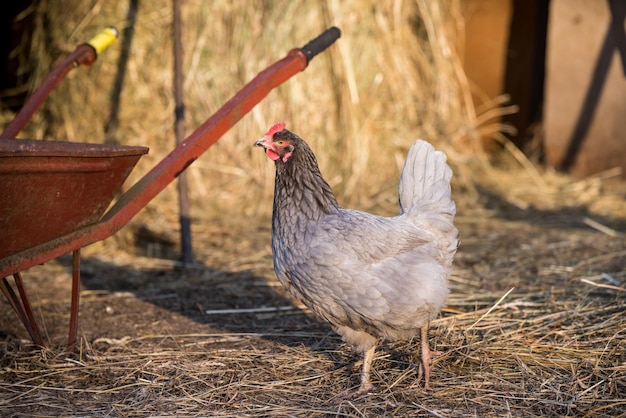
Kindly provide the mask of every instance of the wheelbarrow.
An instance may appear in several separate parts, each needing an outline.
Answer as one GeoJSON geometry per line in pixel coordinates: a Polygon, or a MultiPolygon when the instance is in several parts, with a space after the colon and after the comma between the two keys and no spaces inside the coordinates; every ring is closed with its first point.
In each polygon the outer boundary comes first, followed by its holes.
{"type": "Polygon", "coordinates": [[[113,145],[34,140],[14,139],[41,103],[70,70],[80,64],[90,65],[116,34],[112,29],[108,29],[88,43],[81,45],[54,69],[0,136],[0,251],[0,288],[29,334],[34,344],[45,347],[45,342],[37,325],[21,272],[33,266],[41,264],[68,253],[73,253],[68,350],[72,352],[76,344],[80,281],[80,248],[109,237],[126,225],[137,213],[268,94],[273,89],[307,67],[309,61],[340,38],[340,29],[331,27],[301,48],[292,49],[285,57],[263,70],[135,184],[131,187],[107,210],[115,196],[141,156],[148,152],[148,148],[113,145]],[[9,283],[8,276],[13,276],[14,286],[9,283]]]}

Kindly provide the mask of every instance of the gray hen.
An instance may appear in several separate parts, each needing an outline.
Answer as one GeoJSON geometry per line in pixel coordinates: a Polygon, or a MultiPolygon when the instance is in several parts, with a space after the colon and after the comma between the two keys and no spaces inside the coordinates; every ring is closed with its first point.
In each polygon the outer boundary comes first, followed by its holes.
{"type": "Polygon", "coordinates": [[[410,148],[399,184],[400,215],[388,218],[340,207],[328,183],[323,179],[313,152],[301,138],[284,128],[284,122],[271,127],[254,145],[263,147],[268,157],[275,161],[276,169],[272,229],[272,242],[275,272],[280,282],[300,301],[332,325],[333,329],[364,355],[360,389],[354,395],[366,393],[374,388],[370,379],[370,369],[378,339],[394,340],[411,338],[421,330],[421,357],[419,373],[428,389],[432,362],[428,341],[429,322],[437,316],[448,295],[448,281],[452,260],[458,245],[458,232],[453,223],[455,204],[451,199],[450,180],[452,172],[443,153],[434,149],[429,143],[418,139],[410,148]]]}

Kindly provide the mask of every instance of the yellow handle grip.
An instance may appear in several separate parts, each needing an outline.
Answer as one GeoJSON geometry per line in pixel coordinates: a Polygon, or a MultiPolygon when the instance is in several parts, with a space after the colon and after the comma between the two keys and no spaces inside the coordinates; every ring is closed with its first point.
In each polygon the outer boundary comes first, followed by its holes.
{"type": "Polygon", "coordinates": [[[107,27],[87,42],[87,44],[94,48],[97,54],[99,54],[112,44],[114,42],[115,42],[118,36],[118,30],[114,27],[107,27]]]}

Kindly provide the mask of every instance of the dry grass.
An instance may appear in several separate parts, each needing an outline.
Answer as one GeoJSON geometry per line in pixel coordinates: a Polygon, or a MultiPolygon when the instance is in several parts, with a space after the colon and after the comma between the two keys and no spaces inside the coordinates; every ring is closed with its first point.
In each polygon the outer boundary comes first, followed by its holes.
{"type": "MultiPolygon", "coordinates": [[[[560,227],[541,222],[502,221],[483,212],[482,216],[458,221],[465,241],[457,259],[449,304],[432,328],[431,346],[442,353],[435,360],[432,390],[425,391],[416,379],[419,340],[381,345],[374,364],[376,392],[355,400],[344,400],[336,395],[358,385],[358,356],[332,332],[290,301],[272,275],[267,225],[258,227],[242,249],[230,234],[222,241],[218,225],[197,231],[203,238],[201,251],[210,266],[184,270],[174,269],[175,263],[120,254],[104,246],[86,249],[81,311],[82,344],[77,355],[67,356],[61,347],[35,351],[23,340],[7,337],[1,343],[0,404],[6,413],[22,416],[208,416],[430,416],[447,417],[488,416],[626,416],[625,273],[624,241],[590,229],[579,229],[572,225],[576,217],[559,216],[560,227]],[[622,283],[608,288],[601,272],[622,283]],[[258,249],[252,258],[248,246],[258,249]]],[[[52,336],[65,326],[69,272],[53,263],[29,273],[52,336]]],[[[8,318],[8,306],[0,312],[8,318]]]]}
{"type": "Polygon", "coordinates": [[[594,179],[575,181],[543,173],[544,189],[531,188],[524,182],[530,174],[512,170],[510,179],[494,168],[500,180],[494,183],[510,191],[499,195],[482,192],[488,210],[467,208],[458,218],[462,241],[451,282],[452,292],[446,309],[432,325],[431,347],[443,353],[435,359],[431,391],[425,391],[417,380],[418,339],[380,346],[374,365],[375,392],[355,400],[340,399],[339,393],[358,386],[359,357],[324,325],[288,298],[272,273],[268,218],[237,226],[215,223],[195,226],[197,257],[206,264],[182,271],[176,262],[132,256],[110,241],[85,249],[81,311],[81,347],[77,355],[66,355],[61,347],[68,309],[69,277],[68,259],[32,269],[27,274],[40,313],[55,344],[50,350],[35,350],[24,339],[24,331],[7,321],[13,314],[5,303],[0,310],[8,335],[0,345],[0,408],[16,416],[357,416],[425,416],[448,417],[485,416],[626,416],[626,316],[626,254],[623,235],[612,236],[584,224],[587,217],[615,231],[625,231],[623,184],[610,194],[606,180],[601,188],[590,187],[594,179]]]}
{"type": "MultiPolygon", "coordinates": [[[[307,70],[276,90],[223,137],[189,171],[195,217],[207,208],[250,216],[267,213],[273,185],[271,165],[250,144],[272,124],[281,120],[311,143],[327,178],[346,203],[369,209],[380,205],[380,201],[391,198],[405,153],[413,139],[421,137],[450,150],[454,160],[463,160],[481,141],[480,125],[489,126],[489,117],[477,119],[456,47],[462,28],[459,2],[406,1],[363,4],[320,1],[260,2],[209,2],[191,0],[183,1],[185,90],[188,132],[197,127],[257,73],[284,56],[293,47],[300,46],[333,24],[342,28],[341,41],[313,61],[307,70]]],[[[125,144],[150,146],[150,156],[144,157],[130,179],[131,183],[163,157],[174,145],[172,81],[171,2],[161,0],[145,4],[140,2],[132,38],[122,36],[92,67],[75,70],[57,89],[21,136],[96,142],[114,140],[125,144]],[[114,129],[108,125],[120,54],[127,40],[132,39],[120,100],[119,125],[114,129]]],[[[127,9],[132,2],[119,0],[111,2],[76,0],[59,5],[43,0],[37,10],[39,28],[32,46],[37,70],[32,85],[37,86],[54,60],[91,36],[104,26],[115,25],[128,36],[127,9]]],[[[175,197],[172,187],[157,198],[152,209],[157,212],[175,197]]],[[[482,133],[493,134],[491,127],[482,133]]]]}
{"type": "MultiPolygon", "coordinates": [[[[201,123],[259,71],[333,24],[344,31],[339,43],[313,61],[307,70],[275,91],[190,168],[196,257],[202,264],[182,270],[175,263],[136,255],[176,255],[176,216],[173,187],[156,198],[120,236],[84,249],[80,352],[68,356],[61,346],[68,313],[69,276],[66,258],[29,270],[25,275],[37,309],[53,342],[51,350],[30,347],[7,304],[0,304],[0,409],[8,416],[437,416],[626,416],[625,278],[626,191],[610,172],[581,181],[536,168],[509,149],[495,166],[475,151],[485,135],[501,141],[504,127],[493,123],[498,101],[473,105],[456,50],[463,35],[459,1],[405,1],[350,4],[332,1],[212,2],[184,1],[186,96],[189,131],[201,123]],[[389,214],[396,210],[396,183],[407,146],[416,136],[428,139],[447,152],[455,170],[454,187],[462,245],[456,260],[450,302],[432,329],[431,346],[443,353],[435,359],[431,391],[424,391],[415,380],[419,340],[382,345],[374,362],[376,392],[349,402],[336,395],[358,385],[358,358],[336,335],[292,302],[273,276],[268,240],[274,167],[250,143],[279,119],[312,143],[326,177],[344,205],[389,214]]],[[[151,154],[140,163],[130,181],[135,181],[174,146],[171,79],[170,1],[140,2],[121,102],[118,128],[106,131],[121,41],[106,52],[92,68],[76,70],[56,91],[22,136],[97,142],[113,139],[126,144],[151,146],[151,154]]],[[[128,1],[79,1],[40,7],[38,23],[52,28],[50,39],[39,33],[33,48],[39,64],[35,86],[50,61],[110,23],[125,29],[128,1]]]]}

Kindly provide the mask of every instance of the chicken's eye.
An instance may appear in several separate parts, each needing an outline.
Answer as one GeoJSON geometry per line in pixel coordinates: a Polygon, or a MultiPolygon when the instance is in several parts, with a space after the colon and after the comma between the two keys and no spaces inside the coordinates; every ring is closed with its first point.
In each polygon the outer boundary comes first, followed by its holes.
{"type": "Polygon", "coordinates": [[[280,140],[276,141],[276,144],[282,147],[283,146],[285,145],[286,141],[284,140],[280,140]]]}

